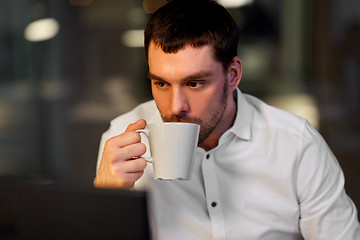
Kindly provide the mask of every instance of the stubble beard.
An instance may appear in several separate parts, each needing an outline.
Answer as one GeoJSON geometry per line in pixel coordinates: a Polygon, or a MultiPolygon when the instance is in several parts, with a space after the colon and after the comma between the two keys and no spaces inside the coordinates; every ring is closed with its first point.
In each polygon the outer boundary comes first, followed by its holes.
{"type": "Polygon", "coordinates": [[[164,122],[183,122],[199,124],[201,126],[200,131],[199,137],[198,144],[199,145],[205,141],[211,134],[216,128],[221,121],[222,118],[227,107],[227,102],[228,88],[226,78],[223,87],[222,95],[220,100],[220,104],[217,105],[217,101],[214,99],[209,107],[209,113],[203,118],[195,118],[186,116],[178,115],[164,116],[159,109],[159,111],[164,122]]]}

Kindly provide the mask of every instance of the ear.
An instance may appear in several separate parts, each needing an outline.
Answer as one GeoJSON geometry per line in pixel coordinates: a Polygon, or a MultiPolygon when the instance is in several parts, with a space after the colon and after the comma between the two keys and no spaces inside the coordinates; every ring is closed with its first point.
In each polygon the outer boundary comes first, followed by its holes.
{"type": "Polygon", "coordinates": [[[232,92],[236,89],[240,82],[242,75],[242,64],[241,59],[237,56],[235,56],[232,61],[228,69],[227,75],[228,87],[229,92],[232,92]]]}

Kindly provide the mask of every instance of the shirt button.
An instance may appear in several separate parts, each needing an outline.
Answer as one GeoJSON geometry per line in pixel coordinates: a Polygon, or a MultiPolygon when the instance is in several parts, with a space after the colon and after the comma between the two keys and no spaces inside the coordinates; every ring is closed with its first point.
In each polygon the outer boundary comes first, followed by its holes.
{"type": "Polygon", "coordinates": [[[212,207],[216,207],[217,203],[216,202],[212,202],[211,205],[212,207]]]}
{"type": "Polygon", "coordinates": [[[210,158],[210,154],[207,154],[206,157],[206,159],[209,159],[210,158]]]}

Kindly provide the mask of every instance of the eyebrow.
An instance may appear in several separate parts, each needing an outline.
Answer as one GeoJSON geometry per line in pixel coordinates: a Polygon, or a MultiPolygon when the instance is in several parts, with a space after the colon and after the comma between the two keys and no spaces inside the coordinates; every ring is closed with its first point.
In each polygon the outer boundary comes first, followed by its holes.
{"type": "MultiPolygon", "coordinates": [[[[212,74],[213,76],[213,72],[209,71],[200,71],[202,72],[195,73],[185,77],[185,78],[182,79],[182,81],[188,81],[195,80],[211,76],[212,74]]],[[[166,83],[166,80],[161,77],[154,74],[150,72],[148,72],[148,78],[154,80],[165,81],[166,83]]]]}

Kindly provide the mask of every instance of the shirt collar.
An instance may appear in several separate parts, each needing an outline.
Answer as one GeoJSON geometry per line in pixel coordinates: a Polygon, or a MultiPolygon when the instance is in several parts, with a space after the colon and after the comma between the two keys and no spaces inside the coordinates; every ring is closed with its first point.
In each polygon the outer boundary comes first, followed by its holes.
{"type": "Polygon", "coordinates": [[[234,96],[237,102],[237,112],[235,120],[233,126],[228,130],[233,133],[237,136],[242,139],[246,140],[250,140],[251,136],[251,130],[252,112],[248,102],[247,101],[241,91],[237,88],[235,92],[234,91],[235,96],[234,96]]]}

